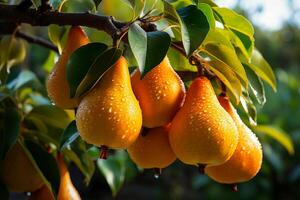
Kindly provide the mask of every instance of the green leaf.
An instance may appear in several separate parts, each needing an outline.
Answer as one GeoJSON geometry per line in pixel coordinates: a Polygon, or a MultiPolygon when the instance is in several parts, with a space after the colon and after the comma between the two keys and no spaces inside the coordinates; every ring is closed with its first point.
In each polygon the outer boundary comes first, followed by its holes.
{"type": "Polygon", "coordinates": [[[196,4],[203,3],[205,3],[211,6],[212,7],[217,7],[217,3],[216,5],[213,0],[194,0],[196,4]]]}
{"type": "Polygon", "coordinates": [[[145,32],[136,22],[130,26],[128,34],[128,38],[130,46],[135,57],[138,63],[141,74],[142,77],[153,68],[159,64],[163,60],[166,55],[170,45],[171,39],[167,33],[159,31],[149,32],[145,32]]]}
{"type": "Polygon", "coordinates": [[[271,67],[268,63],[263,57],[258,50],[254,49],[251,59],[251,63],[248,63],[248,65],[259,77],[265,81],[272,87],[275,92],[276,90],[276,79],[273,71],[271,67]]]}
{"type": "Polygon", "coordinates": [[[0,121],[0,160],[4,159],[7,152],[13,144],[15,144],[20,131],[21,118],[20,114],[16,108],[7,108],[0,111],[1,120],[0,121]]]}
{"type": "Polygon", "coordinates": [[[70,120],[70,119],[66,112],[62,109],[55,106],[49,105],[42,105],[34,108],[27,116],[28,117],[33,117],[37,118],[41,120],[45,123],[57,128],[63,129],[69,124],[70,120]]]}
{"type": "Polygon", "coordinates": [[[225,63],[209,52],[203,49],[200,51],[209,57],[206,61],[207,65],[204,65],[207,69],[213,72],[226,86],[232,93],[234,96],[234,98],[237,105],[239,103],[239,99],[242,94],[242,86],[240,81],[236,74],[231,67],[230,67],[225,63]]]}
{"type": "Polygon", "coordinates": [[[167,55],[170,61],[171,66],[177,71],[191,71],[195,72],[197,71],[197,67],[193,65],[190,64],[188,59],[179,52],[176,50],[172,48],[169,48],[167,55]]]}
{"type": "Polygon", "coordinates": [[[205,14],[195,6],[194,5],[190,5],[190,6],[182,8],[178,11],[178,13],[181,19],[181,28],[182,40],[185,51],[187,56],[190,56],[202,43],[210,29],[210,25],[207,19],[205,14]]]}
{"type": "Polygon", "coordinates": [[[251,39],[253,38],[254,33],[254,29],[251,23],[243,16],[238,14],[232,10],[227,8],[215,7],[213,7],[213,9],[217,15],[221,18],[223,24],[227,27],[233,30],[237,31],[246,35],[251,39]]]}
{"type": "Polygon", "coordinates": [[[73,142],[79,137],[79,133],[77,129],[76,122],[74,119],[67,127],[64,131],[63,136],[62,134],[60,145],[60,150],[62,150],[72,143],[73,142]]]}
{"type": "Polygon", "coordinates": [[[78,0],[64,0],[60,5],[59,9],[57,10],[60,12],[79,13],[77,12],[89,12],[87,11],[94,12],[96,9],[95,4],[93,0],[84,0],[86,1],[78,0]]]}
{"type": "Polygon", "coordinates": [[[179,41],[181,40],[181,21],[180,17],[177,12],[174,6],[166,1],[164,1],[164,17],[168,22],[170,26],[174,26],[171,28],[175,36],[175,39],[179,41]]]}
{"type": "Polygon", "coordinates": [[[97,160],[97,164],[98,168],[105,178],[107,182],[111,189],[113,196],[116,196],[117,193],[123,184],[125,180],[126,167],[125,166],[124,159],[122,159],[122,157],[115,155],[110,155],[107,160],[99,159],[97,160]]]}
{"type": "Polygon", "coordinates": [[[257,75],[257,74],[250,69],[249,70],[248,66],[245,66],[245,70],[246,70],[249,81],[250,91],[255,97],[255,98],[259,104],[264,105],[264,104],[266,101],[264,86],[262,81],[257,75]]]}
{"type": "Polygon", "coordinates": [[[248,86],[248,79],[245,70],[243,66],[236,55],[235,51],[227,46],[224,45],[219,43],[214,43],[210,42],[212,43],[206,43],[204,47],[203,48],[208,52],[219,60],[231,68],[236,74],[239,78],[244,87],[247,88],[248,86]]]}
{"type": "Polygon", "coordinates": [[[69,60],[67,64],[67,79],[69,84],[70,92],[70,96],[72,99],[75,95],[78,87],[99,55],[104,52],[107,48],[107,45],[100,43],[89,43],[89,44],[82,46],[76,50],[71,55],[69,60]]]}
{"type": "Polygon", "coordinates": [[[247,50],[249,55],[251,55],[254,45],[254,36],[253,38],[254,33],[254,29],[252,25],[246,18],[241,15],[238,14],[232,10],[227,8],[213,7],[213,9],[215,13],[221,21],[225,27],[231,29],[240,39],[247,50]]]}
{"type": "Polygon", "coordinates": [[[48,26],[48,36],[51,42],[58,47],[59,52],[61,53],[62,51],[63,46],[62,41],[63,38],[66,33],[66,29],[65,27],[52,24],[48,26]]]}
{"type": "Polygon", "coordinates": [[[102,0],[93,0],[95,4],[96,8],[97,8],[99,4],[100,4],[102,0]]]}
{"type": "MultiPolygon", "coordinates": [[[[114,16],[115,19],[119,21],[125,22],[129,22],[135,18],[138,13],[139,8],[134,9],[130,3],[127,2],[129,1],[119,0],[104,0],[98,7],[98,11],[100,11],[100,13],[105,15],[108,16],[114,16]]],[[[143,3],[144,1],[140,2],[143,3]]]]}
{"type": "Polygon", "coordinates": [[[121,56],[122,54],[122,50],[117,48],[109,48],[99,55],[93,63],[86,74],[86,75],[81,82],[78,87],[76,91],[75,97],[79,97],[81,96],[92,89],[97,83],[101,78],[104,73],[112,66],[114,65],[121,56]]]}
{"type": "MultiPolygon", "coordinates": [[[[85,180],[84,180],[87,185],[90,181],[94,173],[95,167],[93,160],[93,159],[89,154],[88,150],[88,146],[84,141],[79,138],[76,140],[70,145],[70,150],[69,148],[65,148],[63,151],[64,155],[70,159],[72,161],[73,161],[83,174],[85,176],[85,180]]],[[[99,153],[98,156],[99,158],[99,153]]]]}
{"type": "Polygon", "coordinates": [[[257,119],[257,114],[256,107],[254,105],[247,92],[244,92],[244,93],[240,98],[241,105],[246,114],[247,114],[249,122],[249,123],[254,126],[258,123],[256,123],[257,119]]]}
{"type": "Polygon", "coordinates": [[[209,23],[210,28],[214,29],[215,27],[215,22],[216,24],[212,8],[208,4],[204,3],[199,3],[197,4],[198,9],[199,9],[203,12],[207,19],[209,23]]]}
{"type": "Polygon", "coordinates": [[[274,139],[278,142],[287,150],[290,155],[293,155],[294,153],[294,146],[292,140],[289,135],[282,130],[276,127],[268,125],[257,125],[259,126],[252,127],[254,131],[266,134],[267,135],[274,139]]]}
{"type": "Polygon", "coordinates": [[[38,90],[42,90],[43,86],[42,85],[34,73],[28,70],[22,70],[18,76],[17,77],[17,78],[12,81],[8,84],[8,88],[12,90],[18,90],[25,87],[29,87],[38,90]]]}
{"type": "Polygon", "coordinates": [[[16,38],[12,36],[3,36],[0,43],[0,68],[1,70],[3,66],[6,66],[7,70],[9,71],[10,68],[15,65],[20,63],[25,59],[26,55],[26,48],[25,43],[23,40],[16,38]]]}
{"type": "Polygon", "coordinates": [[[58,194],[58,192],[60,181],[60,176],[58,168],[56,161],[53,156],[46,151],[40,146],[36,143],[29,140],[25,140],[25,145],[32,156],[36,164],[42,173],[44,177],[50,184],[53,191],[54,189],[55,194],[58,194]]]}
{"type": "Polygon", "coordinates": [[[48,73],[50,73],[55,65],[56,56],[57,54],[53,51],[49,51],[49,53],[48,57],[42,65],[42,68],[48,73]]]}

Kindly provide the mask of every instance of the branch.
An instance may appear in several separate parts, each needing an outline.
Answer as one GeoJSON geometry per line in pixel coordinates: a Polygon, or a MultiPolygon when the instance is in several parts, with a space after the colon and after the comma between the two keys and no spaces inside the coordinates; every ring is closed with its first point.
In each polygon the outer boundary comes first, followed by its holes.
{"type": "MultiPolygon", "coordinates": [[[[62,26],[66,25],[79,26],[84,26],[104,31],[110,35],[114,38],[121,35],[123,30],[126,30],[130,23],[125,23],[114,20],[112,16],[102,16],[85,12],[87,13],[63,13],[51,10],[39,10],[28,8],[30,9],[24,9],[17,5],[8,5],[0,4],[0,21],[6,22],[4,24],[18,25],[24,23],[29,24],[33,26],[48,26],[54,24],[62,26]]],[[[57,48],[47,42],[38,39],[31,36],[26,35],[23,33],[18,33],[18,36],[30,42],[36,43],[57,51],[57,48]]],[[[172,42],[171,46],[185,56],[186,56],[183,46],[180,44],[172,42]]],[[[200,64],[200,58],[192,54],[193,59],[198,60],[200,64]]],[[[47,4],[48,0],[43,0],[45,6],[47,4]]],[[[0,31],[4,28],[0,27],[0,31]]],[[[7,32],[9,31],[3,29],[7,32]]]]}
{"type": "Polygon", "coordinates": [[[16,5],[8,5],[0,4],[0,20],[6,22],[15,23],[19,24],[24,23],[29,24],[33,26],[48,26],[52,24],[60,25],[61,26],[66,25],[81,26],[85,26],[98,29],[98,30],[102,30],[111,35],[118,34],[120,28],[126,25],[126,23],[119,22],[115,21],[112,17],[108,16],[103,16],[87,13],[63,13],[49,10],[49,11],[42,12],[38,10],[32,9],[21,9],[16,5]]]}
{"type": "Polygon", "coordinates": [[[57,47],[48,41],[38,37],[32,36],[22,32],[18,31],[16,33],[16,37],[22,38],[23,39],[31,43],[34,43],[50,49],[58,53],[59,52],[57,47]]]}

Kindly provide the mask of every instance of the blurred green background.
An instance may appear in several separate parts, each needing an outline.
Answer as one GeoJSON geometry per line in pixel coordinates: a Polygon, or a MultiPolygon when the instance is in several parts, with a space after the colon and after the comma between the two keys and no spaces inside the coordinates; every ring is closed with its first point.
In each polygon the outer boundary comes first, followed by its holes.
{"type": "MultiPolygon", "coordinates": [[[[292,139],[294,146],[294,155],[289,154],[278,142],[262,133],[256,133],[263,144],[264,154],[264,160],[262,168],[258,175],[253,180],[238,185],[239,191],[234,193],[229,186],[216,183],[204,175],[200,175],[194,167],[184,165],[178,161],[168,168],[164,170],[162,175],[159,179],[155,179],[151,170],[141,171],[136,168],[125,154],[118,151],[114,156],[124,159],[128,166],[124,183],[115,199],[216,199],[260,199],[264,200],[271,199],[300,199],[300,158],[299,154],[300,148],[300,30],[299,26],[300,4],[299,0],[278,0],[274,1],[268,0],[262,1],[256,0],[252,2],[232,0],[228,1],[216,1],[220,5],[229,6],[250,19],[255,27],[256,46],[263,54],[275,71],[278,83],[276,94],[267,86],[266,93],[267,101],[264,107],[258,107],[258,124],[270,124],[274,127],[284,130],[292,139]]],[[[96,170],[88,188],[84,186],[83,177],[74,165],[71,170],[74,183],[84,199],[112,199],[111,191],[100,171],[96,170]]],[[[38,75],[43,83],[47,71],[53,64],[55,56],[48,50],[36,45],[26,45],[29,49],[26,60],[21,66],[12,69],[11,77],[17,74],[22,67],[28,67],[38,75]]],[[[28,30],[47,38],[47,28],[28,28],[28,30]]],[[[24,195],[13,195],[12,199],[25,199],[24,195]]]]}

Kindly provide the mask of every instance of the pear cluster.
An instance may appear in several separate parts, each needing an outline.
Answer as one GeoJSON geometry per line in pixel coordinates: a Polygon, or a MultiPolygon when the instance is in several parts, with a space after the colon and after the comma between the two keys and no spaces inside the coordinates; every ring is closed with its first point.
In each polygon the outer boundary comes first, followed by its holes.
{"type": "MultiPolygon", "coordinates": [[[[30,158],[26,149],[21,141],[17,141],[8,152],[3,162],[3,167],[1,173],[1,179],[8,189],[13,192],[31,192],[30,200],[55,200],[55,199],[51,190],[45,183],[41,173],[34,162],[30,158]]],[[[57,162],[60,173],[60,185],[57,200],[80,200],[81,198],[78,192],[71,181],[69,172],[66,166],[62,155],[60,153],[57,157],[57,162]]]]}
{"type": "Polygon", "coordinates": [[[73,27],[70,31],[63,53],[49,77],[47,84],[49,96],[56,105],[65,108],[73,108],[77,107],[76,120],[78,130],[81,136],[86,142],[102,147],[104,151],[101,157],[105,158],[107,149],[127,149],[132,160],[141,168],[156,168],[161,169],[167,167],[177,159],[188,165],[200,166],[205,173],[217,182],[229,184],[246,181],[254,177],[260,169],[262,161],[262,151],[260,143],[254,134],[242,121],[226,96],[217,97],[209,79],[203,76],[195,78],[186,93],[184,83],[173,69],[167,57],[143,77],[138,69],[133,72],[130,77],[127,60],[121,56],[117,62],[106,71],[91,91],[80,99],[70,99],[69,90],[66,78],[66,63],[71,53],[77,48],[88,43],[87,37],[79,27],[73,27]]]}

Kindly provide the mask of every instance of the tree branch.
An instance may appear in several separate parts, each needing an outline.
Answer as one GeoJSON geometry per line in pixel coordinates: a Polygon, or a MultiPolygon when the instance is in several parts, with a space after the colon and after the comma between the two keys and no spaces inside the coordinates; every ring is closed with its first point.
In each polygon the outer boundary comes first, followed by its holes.
{"type": "MultiPolygon", "coordinates": [[[[64,13],[51,10],[52,9],[43,11],[39,9],[38,10],[29,8],[30,9],[23,9],[17,5],[8,5],[0,4],[0,20],[6,24],[10,24],[15,26],[24,23],[29,24],[33,26],[48,26],[54,24],[62,26],[66,25],[79,26],[84,26],[104,31],[115,39],[118,35],[122,34],[122,29],[123,31],[130,23],[125,23],[114,20],[112,16],[102,16],[85,12],[87,13],[64,13]]],[[[27,35],[23,33],[19,34],[18,36],[30,42],[36,43],[57,51],[57,48],[50,44],[46,41],[35,38],[27,35]]],[[[172,42],[171,46],[185,56],[186,56],[183,46],[180,44],[172,42]]],[[[197,60],[201,60],[198,56],[192,55],[193,59],[197,60]]],[[[43,0],[45,5],[49,1],[43,0]]],[[[0,32],[1,29],[6,30],[0,27],[0,32]]]]}
{"type": "Polygon", "coordinates": [[[50,42],[41,38],[29,35],[25,33],[18,31],[16,33],[16,37],[22,38],[23,39],[31,43],[33,43],[43,46],[52,50],[58,53],[59,52],[57,47],[50,42]]]}
{"type": "Polygon", "coordinates": [[[29,24],[33,26],[48,26],[52,24],[60,25],[61,26],[66,25],[81,26],[85,26],[98,29],[98,30],[102,30],[111,35],[117,34],[120,27],[126,26],[126,23],[116,22],[112,17],[108,16],[103,16],[87,13],[64,13],[48,10],[50,11],[40,12],[39,10],[31,9],[21,9],[16,5],[8,5],[0,4],[0,20],[6,22],[15,23],[19,24],[24,23],[29,24]]]}

